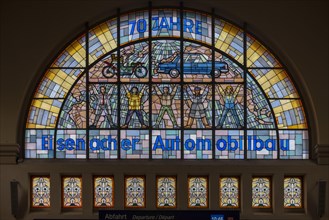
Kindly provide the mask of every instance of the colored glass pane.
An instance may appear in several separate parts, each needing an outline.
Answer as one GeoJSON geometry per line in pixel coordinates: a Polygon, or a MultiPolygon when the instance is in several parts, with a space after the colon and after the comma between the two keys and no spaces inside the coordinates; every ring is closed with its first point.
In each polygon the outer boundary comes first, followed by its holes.
{"type": "Polygon", "coordinates": [[[191,208],[207,208],[208,206],[208,178],[206,177],[189,177],[188,180],[188,207],[191,208]]]}
{"type": "Polygon", "coordinates": [[[83,34],[71,43],[55,60],[51,67],[56,67],[54,68],[61,67],[79,68],[87,66],[86,65],[86,38],[85,34],[83,34]]]}
{"type": "Polygon", "coordinates": [[[64,208],[81,208],[82,206],[82,178],[80,177],[63,177],[62,180],[62,204],[64,208]]]}
{"type": "Polygon", "coordinates": [[[271,179],[267,177],[256,177],[252,179],[252,207],[255,208],[270,208],[271,206],[271,179]]]}
{"type": "Polygon", "coordinates": [[[152,159],[180,159],[181,157],[181,139],[180,130],[153,130],[152,133],[152,159]]]}
{"type": "Polygon", "coordinates": [[[220,208],[239,208],[240,206],[239,202],[240,200],[239,178],[237,177],[221,177],[220,179],[219,188],[220,208]]]}
{"type": "Polygon", "coordinates": [[[112,177],[107,177],[103,176],[105,177],[94,177],[94,207],[97,208],[109,208],[114,207],[114,178],[112,177]]]}
{"type": "Polygon", "coordinates": [[[117,47],[117,19],[112,19],[98,25],[94,28],[89,31],[89,62],[92,63],[99,58],[117,47]]]}
{"type": "Polygon", "coordinates": [[[145,190],[146,192],[145,185],[145,177],[143,176],[136,176],[132,177],[125,177],[125,207],[128,208],[144,208],[146,204],[145,203],[145,190]]]}
{"type": "Polygon", "coordinates": [[[175,208],[176,206],[176,189],[177,185],[176,181],[176,177],[157,177],[157,203],[157,208],[175,208]]]}
{"type": "Polygon", "coordinates": [[[284,180],[284,208],[302,208],[303,204],[303,199],[302,197],[303,193],[302,178],[300,177],[285,177],[284,180]]]}
{"type": "Polygon", "coordinates": [[[50,206],[50,178],[47,176],[33,176],[32,179],[32,191],[31,189],[32,195],[32,205],[31,203],[32,208],[49,208],[50,206]]]}
{"type": "Polygon", "coordinates": [[[243,30],[236,26],[232,24],[221,19],[220,19],[215,18],[215,47],[220,50],[224,52],[236,60],[240,63],[243,64],[243,56],[244,52],[243,47],[243,30]]]}

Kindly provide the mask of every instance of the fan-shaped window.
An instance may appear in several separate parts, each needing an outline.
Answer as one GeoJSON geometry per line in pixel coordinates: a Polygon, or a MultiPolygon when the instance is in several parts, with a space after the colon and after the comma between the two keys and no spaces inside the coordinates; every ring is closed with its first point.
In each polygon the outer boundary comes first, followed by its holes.
{"type": "Polygon", "coordinates": [[[162,9],[154,9],[124,14],[106,21],[90,29],[76,39],[55,58],[36,88],[27,117],[25,133],[25,158],[143,159],[308,159],[309,155],[308,127],[301,99],[285,68],[269,50],[250,34],[241,28],[218,17],[190,10],[162,9]]]}

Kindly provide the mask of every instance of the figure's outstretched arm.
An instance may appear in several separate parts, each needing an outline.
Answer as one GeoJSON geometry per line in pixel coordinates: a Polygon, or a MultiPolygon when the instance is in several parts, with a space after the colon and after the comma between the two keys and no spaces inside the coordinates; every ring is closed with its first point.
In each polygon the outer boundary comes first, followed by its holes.
{"type": "Polygon", "coordinates": [[[161,92],[157,85],[153,85],[154,88],[156,92],[156,94],[159,96],[163,94],[161,92]]]}
{"type": "Polygon", "coordinates": [[[190,99],[193,99],[193,95],[194,96],[192,91],[190,87],[190,86],[187,85],[185,88],[186,88],[187,95],[188,95],[190,99]]]}
{"type": "Polygon", "coordinates": [[[175,86],[171,86],[172,88],[172,93],[171,91],[170,95],[173,96],[175,95],[178,88],[178,87],[176,84],[175,86]]]}

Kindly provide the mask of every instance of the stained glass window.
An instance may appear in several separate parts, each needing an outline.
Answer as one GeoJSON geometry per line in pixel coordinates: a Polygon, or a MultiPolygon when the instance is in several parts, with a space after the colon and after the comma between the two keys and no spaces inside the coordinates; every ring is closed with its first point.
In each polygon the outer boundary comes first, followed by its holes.
{"type": "Polygon", "coordinates": [[[300,177],[285,177],[284,180],[284,208],[302,208],[303,206],[303,185],[302,178],[300,177]]]}
{"type": "Polygon", "coordinates": [[[237,177],[221,177],[220,180],[219,184],[219,188],[220,208],[239,208],[240,206],[240,187],[239,178],[237,177]]]}
{"type": "Polygon", "coordinates": [[[176,208],[176,200],[177,196],[176,194],[177,188],[176,177],[172,176],[160,177],[158,176],[156,182],[157,180],[157,195],[157,208],[176,208]]]}
{"type": "Polygon", "coordinates": [[[190,176],[189,178],[188,176],[188,207],[191,208],[207,208],[208,206],[208,177],[194,177],[190,176]]]}
{"type": "Polygon", "coordinates": [[[114,207],[114,179],[113,177],[103,176],[96,176],[93,181],[94,191],[94,207],[97,208],[110,208],[114,207]]]}
{"type": "Polygon", "coordinates": [[[145,190],[146,192],[145,185],[145,176],[126,176],[125,179],[125,203],[124,203],[126,208],[143,208],[146,206],[145,201],[145,190]]]}
{"type": "Polygon", "coordinates": [[[31,199],[32,200],[31,203],[32,208],[49,208],[50,206],[50,177],[48,176],[34,176],[30,178],[32,182],[31,187],[32,185],[31,194],[32,194],[31,199]]]}
{"type": "Polygon", "coordinates": [[[80,177],[74,177],[70,176],[72,177],[62,177],[62,204],[63,208],[81,208],[82,206],[82,178],[80,177]]]}
{"type": "Polygon", "coordinates": [[[124,13],[97,24],[72,41],[53,61],[36,87],[27,116],[25,131],[25,158],[110,159],[277,159],[309,159],[309,138],[307,117],[300,95],[288,72],[272,52],[244,28],[209,13],[189,9],[159,8],[150,8],[132,12],[124,13]]]}
{"type": "Polygon", "coordinates": [[[271,194],[271,178],[267,177],[254,177],[252,180],[252,207],[255,208],[270,208],[271,206],[271,199],[272,201],[271,194]]]}

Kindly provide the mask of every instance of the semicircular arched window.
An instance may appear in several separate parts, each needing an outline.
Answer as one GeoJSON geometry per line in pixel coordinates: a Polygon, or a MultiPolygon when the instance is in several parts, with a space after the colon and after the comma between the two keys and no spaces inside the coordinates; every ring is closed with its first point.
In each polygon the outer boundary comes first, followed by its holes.
{"type": "Polygon", "coordinates": [[[149,159],[309,159],[309,143],[307,122],[301,99],[295,86],[284,67],[266,47],[245,30],[219,17],[196,11],[181,9],[151,9],[121,14],[95,26],[83,33],[61,52],[45,72],[34,93],[27,118],[25,132],[25,158],[149,159]]]}

